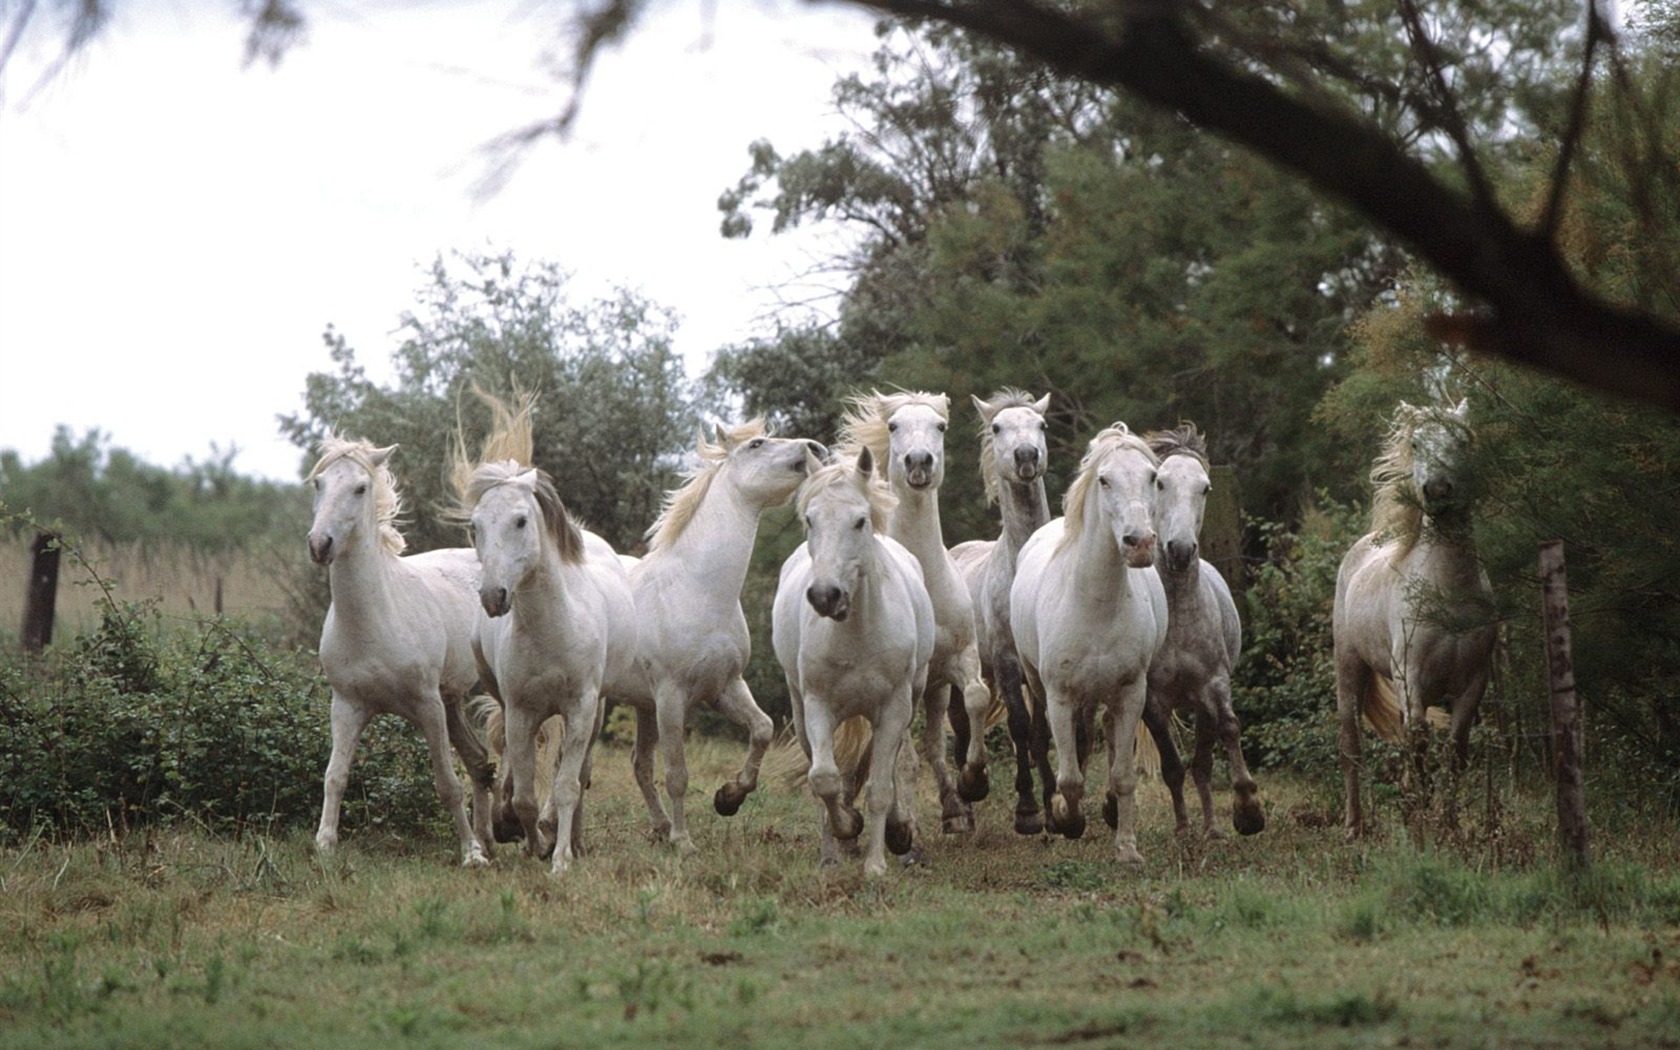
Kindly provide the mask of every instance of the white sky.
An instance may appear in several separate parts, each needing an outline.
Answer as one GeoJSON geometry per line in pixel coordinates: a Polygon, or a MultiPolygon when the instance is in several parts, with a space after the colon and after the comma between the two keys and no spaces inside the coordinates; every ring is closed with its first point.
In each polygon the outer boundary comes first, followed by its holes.
{"type": "Polygon", "coordinates": [[[557,111],[564,94],[538,65],[570,4],[504,0],[392,4],[312,1],[309,36],[276,67],[242,64],[244,31],[232,1],[125,0],[113,29],[43,90],[32,91],[54,38],[13,59],[0,94],[0,444],[33,463],[46,456],[55,425],[99,429],[146,461],[168,468],[236,445],[240,472],[294,481],[303,452],[278,437],[275,416],[301,410],[306,374],[331,368],[320,334],[334,324],[375,378],[386,378],[395,325],[438,252],[512,250],[522,262],[552,261],[575,273],[579,301],[621,284],[680,314],[679,345],[696,377],[716,348],[758,334],[781,298],[809,299],[801,274],[834,246],[819,234],[722,240],[715,199],[747,170],[749,142],[767,136],[784,153],[818,145],[841,128],[829,91],[842,72],[862,68],[874,45],[870,17],[852,8],[787,0],[674,0],[596,67],[572,138],[538,144],[496,198],[474,201],[487,141],[557,111]]]}

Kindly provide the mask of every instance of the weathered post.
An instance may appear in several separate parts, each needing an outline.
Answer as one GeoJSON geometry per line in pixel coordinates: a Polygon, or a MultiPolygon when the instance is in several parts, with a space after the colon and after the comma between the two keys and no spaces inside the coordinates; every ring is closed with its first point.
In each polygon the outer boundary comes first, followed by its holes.
{"type": "Polygon", "coordinates": [[[1563,542],[1549,541],[1541,545],[1539,551],[1547,664],[1549,673],[1554,766],[1560,842],[1567,864],[1583,868],[1588,860],[1588,832],[1585,806],[1580,722],[1572,659],[1563,542]]]}
{"type": "Polygon", "coordinates": [[[53,629],[60,556],[59,535],[51,532],[39,532],[32,547],[32,566],[27,588],[21,641],[24,652],[28,654],[38,654],[50,643],[53,629]]]}
{"type": "Polygon", "coordinates": [[[1236,469],[1227,463],[1209,466],[1209,474],[1212,485],[1204,513],[1201,537],[1202,557],[1217,569],[1234,593],[1246,587],[1241,556],[1240,494],[1238,488],[1236,469]]]}

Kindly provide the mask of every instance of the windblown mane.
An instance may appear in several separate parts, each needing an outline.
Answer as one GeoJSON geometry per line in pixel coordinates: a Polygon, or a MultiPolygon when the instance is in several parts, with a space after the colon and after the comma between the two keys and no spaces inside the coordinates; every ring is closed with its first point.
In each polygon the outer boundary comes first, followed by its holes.
{"type": "Polygon", "coordinates": [[[1145,439],[1159,460],[1163,461],[1174,455],[1185,455],[1193,457],[1206,469],[1209,465],[1204,437],[1193,422],[1182,421],[1175,429],[1153,431],[1146,435],[1145,439]]]}
{"type": "Polygon", "coordinates": [[[1159,459],[1146,441],[1131,432],[1125,423],[1117,422],[1096,435],[1092,440],[1081,462],[1076,476],[1064,497],[1064,519],[1063,534],[1057,547],[1058,552],[1076,544],[1083,531],[1085,508],[1102,462],[1112,455],[1128,450],[1135,450],[1145,455],[1152,464],[1159,464],[1159,459]]]}
{"type": "Polygon", "coordinates": [[[650,552],[674,543],[690,523],[706,495],[717,473],[727,460],[730,448],[768,433],[765,421],[760,417],[726,430],[726,440],[722,443],[708,442],[703,434],[698,437],[696,446],[697,466],[685,474],[685,484],[665,494],[660,514],[646,532],[650,552]]]}
{"type": "Polygon", "coordinates": [[[1394,540],[1397,545],[1393,556],[1399,558],[1410,552],[1421,536],[1423,513],[1422,506],[1413,488],[1413,452],[1411,438],[1416,427],[1425,418],[1427,411],[1403,402],[1396,409],[1384,447],[1373,463],[1370,474],[1373,490],[1370,534],[1379,545],[1394,540]]]}
{"type": "MultiPolygon", "coordinates": [[[[996,451],[988,418],[982,413],[980,431],[981,445],[979,467],[984,483],[988,506],[997,503],[1000,496],[999,484],[996,474],[996,451]]],[[[1028,394],[1016,388],[1005,388],[996,393],[985,403],[996,412],[1015,407],[1033,408],[1036,401],[1028,394]]]]}
{"type": "Polygon", "coordinates": [[[511,405],[473,383],[472,392],[492,411],[493,421],[490,434],[484,438],[476,462],[468,456],[464,426],[457,412],[457,429],[451,449],[451,479],[458,503],[449,512],[450,517],[463,523],[470,518],[478,496],[469,494],[476,473],[481,465],[511,461],[523,467],[534,466],[534,432],[532,420],[536,399],[534,394],[515,392],[515,405],[511,405]]]}
{"type": "Polygon", "coordinates": [[[387,462],[375,465],[371,456],[378,449],[369,440],[343,438],[333,432],[322,438],[320,457],[305,480],[313,481],[329,466],[342,459],[348,459],[366,470],[372,480],[375,503],[375,514],[381,546],[393,554],[399,554],[406,548],[406,542],[397,525],[402,511],[402,500],[387,462]]]}
{"type": "Polygon", "coordinates": [[[474,470],[467,484],[465,498],[468,505],[475,505],[489,491],[502,484],[513,482],[528,473],[535,473],[533,493],[544,521],[547,536],[555,545],[562,563],[575,564],[584,561],[584,543],[581,531],[565,509],[552,478],[542,469],[524,465],[513,459],[483,463],[474,470]]]}
{"type": "MultiPolygon", "coordinates": [[[[855,486],[858,478],[855,449],[842,446],[835,454],[834,461],[814,470],[800,487],[797,506],[802,517],[817,495],[836,486],[855,486]]],[[[884,534],[898,500],[883,472],[878,469],[871,472],[865,491],[870,511],[871,528],[878,534],[884,534]]]]}
{"type": "Polygon", "coordinates": [[[911,405],[924,405],[934,410],[942,420],[949,421],[949,397],[944,394],[904,391],[889,394],[873,391],[867,395],[853,397],[841,424],[840,441],[868,447],[877,464],[887,464],[890,451],[890,434],[888,427],[891,416],[902,408],[911,405]]]}

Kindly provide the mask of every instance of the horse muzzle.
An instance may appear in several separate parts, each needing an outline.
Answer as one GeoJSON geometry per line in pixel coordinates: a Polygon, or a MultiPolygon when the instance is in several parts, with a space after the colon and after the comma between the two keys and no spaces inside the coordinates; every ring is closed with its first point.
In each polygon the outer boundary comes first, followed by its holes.
{"type": "Polygon", "coordinates": [[[319,535],[312,532],[308,538],[308,546],[311,559],[318,565],[327,566],[332,563],[334,556],[334,541],[332,535],[319,535]]]}
{"type": "Polygon", "coordinates": [[[1149,568],[1153,563],[1157,537],[1153,532],[1143,533],[1127,532],[1122,539],[1122,549],[1126,565],[1132,568],[1149,568]]]}
{"type": "Polygon", "coordinates": [[[915,490],[923,490],[932,486],[935,480],[933,456],[928,452],[906,454],[904,458],[905,480],[909,487],[915,490]]]}
{"type": "Polygon", "coordinates": [[[502,616],[508,613],[511,607],[511,595],[508,589],[504,587],[484,586],[480,591],[481,604],[486,614],[493,618],[502,616]]]}
{"type": "Polygon", "coordinates": [[[850,610],[850,600],[849,593],[831,584],[813,584],[807,589],[806,597],[813,609],[821,616],[838,621],[843,621],[848,617],[850,610]]]}
{"type": "Polygon", "coordinates": [[[1194,541],[1183,541],[1173,540],[1164,544],[1165,565],[1173,572],[1181,573],[1186,571],[1196,562],[1199,555],[1199,545],[1194,541]]]}

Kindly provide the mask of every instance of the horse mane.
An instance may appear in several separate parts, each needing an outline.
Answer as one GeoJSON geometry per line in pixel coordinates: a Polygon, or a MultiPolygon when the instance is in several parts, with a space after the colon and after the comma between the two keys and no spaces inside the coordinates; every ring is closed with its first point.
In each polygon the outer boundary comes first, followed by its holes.
{"type": "Polygon", "coordinates": [[[911,405],[924,405],[935,411],[942,420],[949,421],[949,399],[947,395],[915,391],[902,391],[886,394],[872,390],[868,395],[857,395],[849,400],[849,406],[842,420],[839,437],[841,442],[868,447],[877,464],[886,464],[890,453],[890,434],[888,427],[891,416],[902,408],[911,405]]]}
{"type": "Polygon", "coordinates": [[[547,535],[554,544],[562,562],[575,565],[584,561],[584,542],[582,532],[566,510],[551,476],[540,468],[525,465],[513,459],[481,463],[473,472],[467,484],[465,499],[474,506],[486,493],[500,485],[512,482],[529,473],[534,473],[533,494],[545,524],[547,535]]]}
{"type": "Polygon", "coordinates": [[[1391,538],[1398,542],[1394,557],[1403,557],[1415,546],[1422,532],[1423,509],[1412,488],[1413,451],[1410,438],[1427,411],[1401,401],[1394,414],[1384,446],[1373,463],[1370,474],[1373,490],[1370,534],[1379,545],[1391,538]]]}
{"type": "Polygon", "coordinates": [[[687,527],[705,498],[716,475],[728,458],[730,448],[768,433],[768,426],[761,417],[729,428],[723,428],[724,438],[722,443],[709,442],[703,433],[698,436],[696,446],[697,466],[684,473],[684,484],[664,495],[660,514],[645,533],[650,551],[673,544],[687,527]]]}
{"type": "MultiPolygon", "coordinates": [[[[987,504],[992,505],[998,502],[1000,495],[999,483],[996,476],[996,453],[989,417],[982,413],[979,433],[981,441],[979,468],[984,482],[987,504]]],[[[992,395],[984,404],[993,409],[992,416],[1005,409],[1017,407],[1033,408],[1037,402],[1028,393],[1015,388],[1003,388],[992,395]]]]}
{"type": "Polygon", "coordinates": [[[378,449],[369,440],[345,438],[330,432],[320,442],[320,456],[306,478],[306,482],[314,481],[327,467],[340,460],[348,459],[365,469],[372,480],[375,500],[375,513],[381,547],[393,554],[400,554],[407,546],[397,524],[403,509],[401,496],[387,461],[376,465],[372,457],[378,449]]]}
{"type": "MultiPolygon", "coordinates": [[[[813,471],[801,485],[797,503],[798,513],[803,517],[813,499],[819,494],[834,487],[844,485],[856,486],[858,478],[857,455],[861,446],[841,446],[834,449],[833,460],[813,471]]],[[[882,470],[877,468],[871,472],[864,490],[870,513],[871,529],[878,534],[884,535],[898,500],[882,470]]]]}
{"type": "Polygon", "coordinates": [[[1149,432],[1144,438],[1160,461],[1175,455],[1185,455],[1193,457],[1205,468],[1209,467],[1205,438],[1193,422],[1182,420],[1176,428],[1149,432]]]}
{"type": "Polygon", "coordinates": [[[1075,544],[1083,532],[1085,507],[1095,483],[1098,465],[1109,456],[1125,450],[1135,450],[1145,455],[1152,464],[1158,465],[1159,458],[1144,439],[1132,433],[1124,422],[1117,422],[1095,435],[1082,459],[1077,473],[1064,498],[1064,520],[1063,533],[1056,549],[1057,553],[1075,544]]]}
{"type": "Polygon", "coordinates": [[[533,492],[549,534],[563,562],[573,564],[583,561],[583,540],[580,528],[566,510],[551,475],[534,465],[534,416],[536,395],[516,390],[512,405],[475,384],[470,389],[493,413],[492,429],[482,442],[477,464],[467,458],[465,434],[458,415],[456,436],[452,445],[451,474],[458,501],[450,516],[464,522],[469,519],[473,508],[490,489],[513,480],[527,471],[536,471],[533,492]]]}

